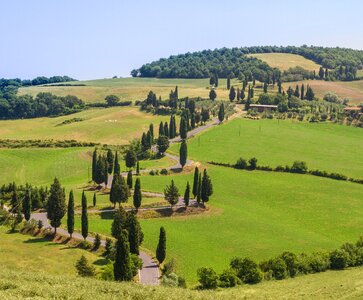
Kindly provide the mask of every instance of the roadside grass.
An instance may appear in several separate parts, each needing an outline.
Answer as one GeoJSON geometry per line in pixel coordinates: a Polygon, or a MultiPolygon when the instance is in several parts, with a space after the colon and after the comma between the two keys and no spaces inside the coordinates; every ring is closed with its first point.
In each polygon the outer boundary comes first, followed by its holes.
{"type": "Polygon", "coordinates": [[[111,108],[106,108],[90,109],[71,115],[52,118],[40,118],[20,120],[0,120],[0,139],[51,139],[58,140],[73,139],[78,141],[95,142],[106,144],[127,144],[131,140],[135,138],[140,138],[143,132],[148,130],[150,123],[153,123],[156,133],[160,122],[161,121],[169,121],[169,116],[156,116],[149,114],[140,111],[138,107],[115,107],[111,108]],[[85,120],[59,126],[62,122],[74,118],[81,118],[85,120]]]}
{"type": "Polygon", "coordinates": [[[300,55],[285,53],[262,53],[258,54],[253,54],[247,55],[261,60],[265,62],[270,66],[274,68],[277,68],[283,71],[298,66],[310,71],[319,71],[320,65],[311,60],[307,59],[300,55]]]}
{"type": "MultiPolygon", "coordinates": [[[[359,178],[363,178],[363,132],[360,128],[351,127],[328,123],[313,123],[285,120],[252,120],[239,118],[225,124],[217,126],[188,141],[188,152],[191,159],[204,162],[212,161],[229,163],[233,164],[241,157],[248,159],[256,156],[259,165],[267,165],[273,167],[280,165],[290,165],[297,160],[306,162],[309,168],[341,173],[348,176],[359,178]]],[[[171,148],[171,152],[178,153],[179,145],[175,144],[171,148]]]]}

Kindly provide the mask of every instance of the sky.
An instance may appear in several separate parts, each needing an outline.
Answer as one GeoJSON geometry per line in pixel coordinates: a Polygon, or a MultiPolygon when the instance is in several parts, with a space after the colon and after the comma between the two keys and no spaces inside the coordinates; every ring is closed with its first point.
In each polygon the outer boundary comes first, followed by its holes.
{"type": "Polygon", "coordinates": [[[115,76],[129,77],[131,70],[151,61],[177,54],[215,48],[263,45],[301,45],[338,46],[363,50],[363,1],[359,0],[298,0],[250,1],[238,0],[210,1],[202,0],[155,0],[151,1],[143,0],[64,0],[60,1],[40,0],[0,0],[0,78],[14,78],[29,79],[39,76],[67,75],[80,80],[104,78],[115,76]]]}

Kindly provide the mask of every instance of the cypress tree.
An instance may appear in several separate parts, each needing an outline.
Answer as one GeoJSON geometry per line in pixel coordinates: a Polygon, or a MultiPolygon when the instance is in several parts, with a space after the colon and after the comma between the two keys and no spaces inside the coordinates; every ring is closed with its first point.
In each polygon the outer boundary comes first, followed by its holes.
{"type": "Polygon", "coordinates": [[[96,176],[97,176],[96,174],[97,170],[96,172],[97,164],[97,150],[96,148],[93,152],[92,163],[92,181],[96,181],[96,176]]]}
{"type": "Polygon", "coordinates": [[[193,112],[191,115],[191,127],[193,130],[196,126],[195,115],[193,112]]]}
{"type": "Polygon", "coordinates": [[[74,199],[73,190],[71,190],[69,196],[68,206],[67,213],[67,230],[70,236],[71,239],[74,231],[74,199]]]}
{"type": "Polygon", "coordinates": [[[278,93],[281,94],[282,92],[282,84],[280,80],[278,82],[278,93]]]}
{"type": "Polygon", "coordinates": [[[25,192],[25,195],[23,201],[23,211],[24,217],[27,222],[30,220],[31,214],[31,194],[29,189],[28,188],[25,192]]]}
{"type": "Polygon", "coordinates": [[[160,122],[159,127],[159,137],[162,136],[166,135],[165,134],[164,131],[164,127],[163,122],[160,122]]]}
{"type": "Polygon", "coordinates": [[[154,139],[154,128],[152,122],[149,126],[149,131],[151,136],[152,142],[154,139]]]}
{"type": "Polygon", "coordinates": [[[214,89],[211,89],[209,95],[209,99],[213,101],[216,99],[217,95],[214,89]]]}
{"type": "Polygon", "coordinates": [[[192,192],[194,196],[194,199],[198,194],[198,185],[199,175],[199,171],[198,167],[195,167],[194,176],[193,184],[193,188],[192,192]]]}
{"type": "Polygon", "coordinates": [[[181,139],[186,139],[187,137],[187,131],[188,133],[187,124],[184,116],[182,116],[180,120],[180,129],[179,127],[180,135],[181,139]]]}
{"type": "Polygon", "coordinates": [[[233,102],[236,96],[236,93],[234,88],[233,85],[230,89],[229,96],[230,101],[233,102]]]}
{"type": "Polygon", "coordinates": [[[179,197],[180,196],[178,188],[175,186],[174,181],[175,180],[172,180],[170,186],[166,186],[166,187],[164,190],[165,199],[166,199],[171,206],[172,207],[176,204],[178,203],[179,197]]]}
{"type": "Polygon", "coordinates": [[[83,190],[82,197],[82,206],[81,223],[81,231],[84,239],[85,241],[88,235],[88,221],[87,204],[87,200],[85,194],[85,193],[83,190]]]}
{"type": "Polygon", "coordinates": [[[130,246],[128,241],[127,234],[124,230],[121,235],[119,237],[116,243],[116,255],[114,265],[114,277],[116,281],[130,281],[132,278],[131,262],[130,251],[130,246]]]}
{"type": "Polygon", "coordinates": [[[133,201],[134,207],[135,207],[137,211],[141,205],[142,199],[141,187],[140,180],[141,179],[137,178],[135,184],[134,192],[133,197],[133,201]]]}
{"type": "Polygon", "coordinates": [[[127,174],[127,184],[130,190],[131,188],[132,190],[133,185],[132,172],[130,169],[127,174]]]}
{"type": "Polygon", "coordinates": [[[114,175],[119,175],[120,173],[120,165],[118,161],[118,154],[117,151],[115,155],[114,170],[114,175]]]}
{"type": "Polygon", "coordinates": [[[57,232],[57,227],[61,226],[61,221],[64,216],[66,212],[65,195],[60,183],[58,179],[56,178],[55,178],[53,183],[50,188],[49,199],[48,197],[47,208],[47,217],[50,221],[51,226],[55,228],[55,235],[57,232]]]}
{"type": "Polygon", "coordinates": [[[117,174],[113,176],[113,178],[110,193],[110,198],[109,196],[110,201],[114,206],[115,209],[116,204],[118,201],[118,196],[120,192],[120,176],[122,175],[117,174]]]}
{"type": "Polygon", "coordinates": [[[96,195],[96,193],[94,193],[93,198],[93,206],[95,207],[97,202],[96,195]]]}
{"type": "Polygon", "coordinates": [[[152,136],[150,131],[148,131],[146,135],[146,149],[151,149],[153,142],[152,136]]]}
{"type": "Polygon", "coordinates": [[[121,234],[123,229],[126,229],[127,215],[126,211],[121,207],[115,212],[111,228],[111,233],[113,237],[117,239],[119,238],[121,234]]]}
{"type": "Polygon", "coordinates": [[[217,72],[215,75],[215,85],[217,88],[219,84],[219,80],[217,72]]]}
{"type": "Polygon", "coordinates": [[[113,170],[114,158],[114,157],[113,153],[111,149],[108,149],[107,154],[107,163],[108,169],[107,173],[111,174],[113,170]]]}
{"type": "MultiPolygon", "coordinates": [[[[134,147],[129,147],[125,155],[125,159],[126,165],[128,168],[132,168],[136,165],[137,159],[136,154],[133,148],[134,147]]],[[[151,136],[151,133],[150,134],[151,136]]],[[[151,147],[151,144],[150,145],[151,147]]]]}
{"type": "Polygon", "coordinates": [[[174,126],[173,119],[173,115],[170,116],[169,127],[169,138],[171,139],[175,137],[173,134],[174,134],[174,126]]]}
{"type": "Polygon", "coordinates": [[[159,240],[156,251],[156,257],[160,265],[165,259],[166,257],[166,233],[164,227],[161,227],[160,230],[159,236],[159,240]]]}
{"type": "Polygon", "coordinates": [[[137,161],[136,170],[136,175],[140,175],[140,170],[139,161],[137,161]]]}
{"type": "Polygon", "coordinates": [[[227,90],[231,89],[230,88],[230,76],[228,76],[227,79],[227,90]]]}
{"type": "Polygon", "coordinates": [[[223,122],[224,118],[224,103],[222,103],[219,108],[218,117],[219,121],[222,122],[223,122]]]}
{"type": "Polygon", "coordinates": [[[190,192],[190,187],[189,182],[187,182],[186,191],[185,189],[184,198],[184,203],[187,208],[189,206],[190,192]]]}
{"type": "Polygon", "coordinates": [[[128,186],[123,176],[119,176],[121,177],[120,185],[121,189],[120,190],[120,194],[118,200],[119,206],[120,204],[121,203],[126,203],[128,200],[129,194],[130,196],[130,191],[128,186]]]}
{"type": "Polygon", "coordinates": [[[237,89],[237,95],[236,93],[237,101],[238,102],[239,102],[241,97],[241,93],[239,87],[237,89]]]}
{"type": "Polygon", "coordinates": [[[103,161],[104,170],[103,174],[104,178],[105,187],[107,187],[108,181],[108,171],[109,169],[107,159],[108,158],[104,157],[104,163],[103,161]]]}
{"type": "Polygon", "coordinates": [[[213,189],[211,180],[208,174],[207,173],[206,168],[203,173],[203,176],[201,186],[201,198],[203,202],[204,203],[209,201],[209,197],[213,194],[213,189]]]}
{"type": "Polygon", "coordinates": [[[297,84],[294,92],[294,96],[298,98],[300,97],[300,94],[299,87],[297,84]]]}
{"type": "Polygon", "coordinates": [[[240,100],[243,100],[245,99],[245,93],[243,89],[241,92],[240,98],[242,99],[240,100]]]}
{"type": "Polygon", "coordinates": [[[173,122],[173,137],[176,137],[177,135],[177,131],[176,122],[175,115],[172,116],[173,122]]]}
{"type": "Polygon", "coordinates": [[[170,137],[169,131],[169,127],[167,122],[165,122],[164,125],[164,135],[168,137],[170,137]]]}
{"type": "Polygon", "coordinates": [[[304,84],[302,84],[301,89],[301,93],[300,97],[301,95],[301,100],[304,100],[305,96],[305,88],[304,84]]]}
{"type": "Polygon", "coordinates": [[[132,254],[139,255],[140,237],[140,228],[141,228],[137,220],[135,215],[133,213],[129,213],[127,222],[128,224],[128,239],[130,246],[130,251],[132,254]]]}
{"type": "Polygon", "coordinates": [[[266,83],[265,81],[263,87],[264,93],[267,93],[268,87],[267,81],[266,83]]]}
{"type": "Polygon", "coordinates": [[[252,87],[250,91],[251,97],[252,100],[254,97],[254,88],[252,87]]]}
{"type": "Polygon", "coordinates": [[[185,165],[187,161],[187,145],[186,140],[182,140],[180,148],[180,164],[182,167],[182,169],[185,165]]]}
{"type": "Polygon", "coordinates": [[[322,79],[324,78],[324,74],[325,74],[323,67],[320,67],[319,72],[319,78],[322,79]]]}
{"type": "Polygon", "coordinates": [[[201,197],[202,181],[201,174],[199,174],[198,177],[198,182],[197,197],[197,203],[199,204],[201,201],[201,197]]]}

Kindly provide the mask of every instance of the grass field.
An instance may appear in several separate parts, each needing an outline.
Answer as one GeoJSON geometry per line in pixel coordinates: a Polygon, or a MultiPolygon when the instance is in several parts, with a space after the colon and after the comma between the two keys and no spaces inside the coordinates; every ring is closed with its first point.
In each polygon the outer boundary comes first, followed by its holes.
{"type": "Polygon", "coordinates": [[[127,144],[130,140],[141,137],[142,132],[147,131],[150,123],[153,123],[156,131],[159,125],[160,121],[167,121],[170,119],[165,116],[156,116],[142,112],[136,107],[114,107],[116,108],[94,109],[86,110],[75,114],[53,118],[41,118],[21,120],[5,120],[0,121],[0,139],[53,139],[57,140],[72,139],[79,141],[97,142],[108,144],[127,144]],[[84,121],[57,126],[64,121],[74,118],[82,118],[84,121]]]}
{"type": "Polygon", "coordinates": [[[14,270],[25,270],[35,272],[57,275],[76,275],[75,264],[82,254],[86,256],[88,260],[92,263],[100,259],[100,257],[89,252],[76,248],[69,247],[66,245],[58,244],[39,237],[34,237],[17,233],[8,234],[7,232],[8,228],[0,226],[0,238],[1,242],[0,246],[1,260],[1,268],[8,268],[14,270]]]}
{"type": "Polygon", "coordinates": [[[347,82],[339,82],[316,80],[307,80],[300,82],[295,82],[283,83],[284,90],[287,90],[289,86],[295,87],[297,83],[301,86],[302,82],[306,85],[309,84],[312,88],[316,96],[322,99],[326,93],[330,92],[334,92],[342,98],[346,98],[350,99],[350,104],[358,104],[363,102],[363,80],[347,82]]]}
{"type": "MultiPolygon", "coordinates": [[[[265,119],[256,121],[247,119],[239,118],[208,131],[189,141],[188,146],[189,158],[205,162],[210,161],[235,163],[240,156],[246,159],[256,156],[259,164],[273,166],[291,164],[296,160],[305,161],[310,169],[317,169],[340,173],[359,178],[363,178],[363,136],[363,131],[359,128],[325,123],[313,124],[305,122],[269,120],[265,119]]],[[[171,150],[177,153],[179,145],[172,145],[171,150]]]]}
{"type": "MultiPolygon", "coordinates": [[[[178,86],[179,97],[196,97],[209,98],[209,79],[168,79],[146,78],[119,78],[117,79],[104,79],[85,81],[73,82],[76,84],[84,84],[87,86],[67,86],[63,87],[51,86],[40,86],[20,88],[18,94],[28,94],[35,95],[40,92],[50,92],[60,96],[65,96],[69,94],[74,95],[87,102],[104,102],[105,97],[110,94],[114,94],[118,96],[124,101],[129,100],[133,101],[140,100],[144,100],[150,90],[154,91],[157,95],[162,97],[162,99],[168,99],[171,90],[178,86]]],[[[226,88],[226,79],[220,79],[217,91],[217,99],[223,100],[227,100],[229,92],[226,88]]]]}
{"type": "MultiPolygon", "coordinates": [[[[248,256],[258,259],[266,259],[287,250],[299,253],[303,251],[330,250],[346,241],[355,241],[362,233],[363,227],[361,221],[363,217],[362,207],[363,203],[363,189],[362,185],[305,175],[296,175],[283,173],[253,172],[210,166],[208,171],[213,181],[214,193],[209,204],[211,208],[209,212],[195,216],[140,220],[145,234],[144,246],[152,251],[156,249],[159,227],[164,226],[167,233],[167,259],[176,258],[178,272],[186,277],[189,282],[196,282],[196,268],[210,265],[220,272],[226,267],[233,256],[248,256]]],[[[144,189],[162,192],[165,186],[172,178],[183,194],[187,180],[192,184],[193,174],[183,174],[170,176],[141,176],[141,182],[144,189]]],[[[90,231],[102,233],[109,236],[112,220],[93,216],[89,222],[90,231]]]]}
{"type": "Polygon", "coordinates": [[[82,278],[70,278],[66,276],[57,276],[24,270],[19,271],[8,268],[0,268],[0,299],[19,299],[32,297],[50,299],[123,299],[127,300],[136,299],[165,300],[193,299],[206,300],[237,299],[350,299],[361,299],[363,294],[362,278],[363,274],[363,269],[359,268],[336,272],[329,271],[324,273],[316,274],[280,281],[272,281],[250,286],[246,285],[237,288],[214,291],[200,291],[177,288],[157,287],[149,287],[126,283],[107,282],[99,280],[82,278]]]}
{"type": "Polygon", "coordinates": [[[283,71],[293,67],[299,66],[307,70],[311,71],[315,70],[318,71],[321,66],[311,60],[307,59],[302,56],[294,54],[284,53],[262,53],[260,54],[250,54],[249,56],[257,58],[265,62],[270,66],[274,68],[277,68],[283,71]]]}

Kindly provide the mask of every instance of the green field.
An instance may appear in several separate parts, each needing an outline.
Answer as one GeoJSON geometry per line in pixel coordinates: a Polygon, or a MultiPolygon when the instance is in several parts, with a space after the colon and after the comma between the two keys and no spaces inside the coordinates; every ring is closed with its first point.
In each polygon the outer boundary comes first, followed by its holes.
{"type": "Polygon", "coordinates": [[[274,68],[277,68],[283,71],[288,69],[293,68],[298,66],[310,71],[318,71],[321,66],[311,60],[307,59],[300,55],[285,53],[261,53],[259,54],[251,54],[248,56],[254,57],[261,60],[265,62],[270,66],[274,68]]]}
{"type": "MultiPolygon", "coordinates": [[[[291,164],[296,160],[305,161],[310,169],[317,169],[342,173],[348,176],[363,178],[363,133],[360,128],[324,123],[313,124],[308,122],[269,120],[265,119],[259,120],[252,120],[239,118],[208,131],[189,141],[188,146],[189,155],[192,159],[205,162],[212,161],[228,163],[235,163],[240,156],[246,159],[253,157],[258,158],[258,164],[273,166],[291,164]]],[[[173,145],[170,150],[177,153],[179,145],[173,145]]]]}
{"type": "Polygon", "coordinates": [[[130,140],[141,137],[142,132],[147,131],[150,123],[153,123],[156,131],[159,125],[160,121],[167,121],[170,119],[165,116],[156,116],[142,112],[136,107],[113,107],[115,108],[95,109],[90,109],[75,114],[53,118],[41,118],[21,120],[5,120],[0,121],[0,139],[52,139],[56,140],[73,139],[80,141],[105,143],[106,144],[128,144],[130,140]],[[73,118],[81,118],[85,120],[59,126],[63,121],[73,118]]]}
{"type": "MultiPolygon", "coordinates": [[[[132,100],[130,101],[144,100],[150,90],[154,91],[157,95],[162,97],[162,99],[169,99],[169,93],[178,85],[179,98],[188,97],[196,97],[209,98],[209,79],[168,79],[146,78],[119,78],[117,79],[104,79],[85,81],[73,82],[73,84],[84,84],[87,86],[43,86],[25,87],[19,89],[19,95],[28,94],[35,95],[40,92],[50,92],[59,96],[74,95],[87,102],[104,102],[105,97],[110,94],[118,95],[122,101],[132,100]]],[[[227,100],[229,91],[226,88],[226,79],[220,79],[217,91],[217,99],[223,100],[227,100]]]]}

